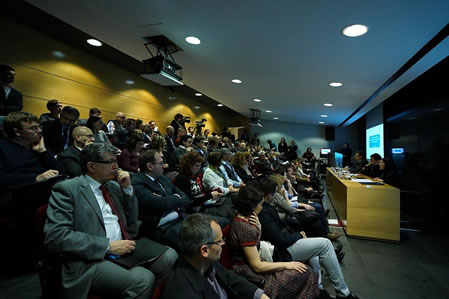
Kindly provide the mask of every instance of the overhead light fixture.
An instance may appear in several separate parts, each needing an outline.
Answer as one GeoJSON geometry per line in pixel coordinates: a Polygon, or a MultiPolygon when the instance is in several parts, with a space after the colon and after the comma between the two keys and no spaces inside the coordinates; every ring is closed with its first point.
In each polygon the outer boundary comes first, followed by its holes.
{"type": "Polygon", "coordinates": [[[201,43],[200,39],[196,38],[198,37],[191,36],[187,36],[185,39],[189,44],[198,45],[201,43]]]}
{"type": "Polygon", "coordinates": [[[280,118],[276,117],[273,117],[274,120],[278,120],[280,118]]]}
{"type": "Polygon", "coordinates": [[[324,103],[326,104],[322,104],[327,107],[331,107],[334,105],[330,103],[324,103]]]}
{"type": "Polygon", "coordinates": [[[52,55],[58,58],[64,58],[65,56],[65,54],[60,51],[56,51],[58,50],[54,51],[53,50],[52,55]]]}
{"type": "Polygon", "coordinates": [[[367,26],[360,24],[355,24],[345,27],[342,31],[343,35],[350,37],[356,37],[361,36],[367,33],[368,29],[367,26]]]}
{"type": "Polygon", "coordinates": [[[183,85],[185,84],[172,75],[162,70],[160,72],[160,75],[164,76],[164,77],[173,81],[181,85],[183,85]]]}
{"type": "Polygon", "coordinates": [[[218,107],[222,107],[224,105],[222,104],[217,104],[218,107]]]}
{"type": "Polygon", "coordinates": [[[242,83],[242,81],[238,79],[232,79],[231,81],[234,83],[238,84],[242,83]]]}
{"type": "Polygon", "coordinates": [[[200,93],[195,93],[195,96],[199,97],[203,95],[200,93]]]}
{"type": "Polygon", "coordinates": [[[340,82],[332,82],[328,84],[332,87],[340,87],[344,85],[340,82]]]}
{"type": "Polygon", "coordinates": [[[195,106],[194,109],[200,109],[200,106],[195,106]]]}
{"type": "Polygon", "coordinates": [[[323,118],[327,118],[329,116],[327,115],[321,114],[323,115],[319,115],[323,118]]]}
{"type": "Polygon", "coordinates": [[[126,80],[125,83],[129,85],[131,85],[135,83],[133,80],[126,80]]]}
{"type": "Polygon", "coordinates": [[[321,121],[320,120],[319,124],[325,124],[325,122],[321,121]]]}
{"type": "Polygon", "coordinates": [[[269,110],[266,110],[267,113],[271,113],[273,111],[269,110]]]}
{"type": "Polygon", "coordinates": [[[87,43],[93,46],[99,47],[103,45],[99,40],[93,39],[89,39],[88,38],[87,43]]]}
{"type": "Polygon", "coordinates": [[[431,110],[434,112],[435,112],[443,110],[443,108],[437,108],[435,109],[431,110]]]}
{"type": "Polygon", "coordinates": [[[261,100],[256,98],[257,99],[253,99],[254,102],[261,102],[261,100]]]}

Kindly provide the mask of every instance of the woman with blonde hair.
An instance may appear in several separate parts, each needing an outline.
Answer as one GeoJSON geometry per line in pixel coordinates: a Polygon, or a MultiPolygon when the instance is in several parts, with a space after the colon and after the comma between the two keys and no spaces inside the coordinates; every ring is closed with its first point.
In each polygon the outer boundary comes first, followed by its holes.
{"type": "Polygon", "coordinates": [[[237,152],[232,159],[231,163],[239,177],[242,179],[245,184],[250,180],[254,178],[251,172],[248,167],[248,163],[246,159],[246,153],[242,152],[237,152]]]}

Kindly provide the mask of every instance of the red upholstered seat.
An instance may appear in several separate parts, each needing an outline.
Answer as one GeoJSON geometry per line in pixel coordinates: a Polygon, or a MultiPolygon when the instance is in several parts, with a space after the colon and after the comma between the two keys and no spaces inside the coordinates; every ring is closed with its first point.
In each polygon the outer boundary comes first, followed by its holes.
{"type": "MultiPolygon", "coordinates": [[[[220,258],[220,262],[226,269],[231,270],[232,270],[232,261],[229,248],[228,243],[226,243],[222,246],[222,250],[220,258]]],[[[230,230],[231,226],[229,225],[226,226],[226,227],[222,229],[223,237],[226,240],[230,239],[229,238],[230,230]]]]}

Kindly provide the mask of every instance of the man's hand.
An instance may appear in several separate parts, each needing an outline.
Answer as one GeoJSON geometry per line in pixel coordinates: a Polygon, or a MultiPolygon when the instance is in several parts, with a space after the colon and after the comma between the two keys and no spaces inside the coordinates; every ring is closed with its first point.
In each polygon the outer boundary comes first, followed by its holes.
{"type": "Polygon", "coordinates": [[[265,293],[261,295],[260,299],[270,299],[270,297],[268,297],[265,293]]]}
{"type": "Polygon", "coordinates": [[[215,200],[219,197],[223,195],[223,193],[216,191],[212,191],[211,193],[213,201],[214,200],[215,200]]]}
{"type": "Polygon", "coordinates": [[[42,180],[57,176],[59,173],[59,171],[55,170],[49,170],[41,174],[36,177],[36,182],[38,182],[42,180]]]}
{"type": "Polygon", "coordinates": [[[313,189],[312,187],[308,187],[306,190],[310,192],[314,190],[313,189]]]}
{"type": "Polygon", "coordinates": [[[305,232],[303,231],[301,231],[300,234],[301,234],[303,239],[306,239],[307,237],[305,232]]]}
{"type": "Polygon", "coordinates": [[[45,152],[46,150],[44,142],[44,137],[43,139],[42,135],[39,141],[36,145],[32,146],[32,148],[33,150],[38,152],[41,153],[45,152]]]}
{"type": "Polygon", "coordinates": [[[300,206],[304,208],[306,210],[314,210],[316,209],[312,206],[307,204],[300,204],[300,206]]]}
{"type": "Polygon", "coordinates": [[[121,188],[125,188],[130,186],[131,184],[130,176],[129,173],[120,169],[118,169],[117,172],[117,181],[121,188]]]}
{"type": "Polygon", "coordinates": [[[136,245],[135,241],[129,240],[119,240],[117,241],[112,241],[109,243],[110,247],[108,253],[115,255],[123,255],[131,252],[135,249],[135,245],[136,245]]]}

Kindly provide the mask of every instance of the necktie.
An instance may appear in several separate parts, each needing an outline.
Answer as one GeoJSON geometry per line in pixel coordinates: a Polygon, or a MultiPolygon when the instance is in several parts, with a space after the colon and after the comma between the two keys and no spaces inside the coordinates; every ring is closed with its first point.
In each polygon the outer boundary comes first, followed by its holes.
{"type": "Polygon", "coordinates": [[[160,195],[164,196],[167,196],[168,194],[166,190],[161,183],[159,179],[155,179],[154,181],[159,185],[162,190],[163,194],[160,195]]]}
{"type": "Polygon", "coordinates": [[[103,197],[106,203],[110,206],[112,211],[118,218],[119,223],[123,239],[130,240],[132,240],[132,238],[128,232],[125,224],[112,200],[111,196],[107,189],[105,185],[104,184],[100,186],[100,190],[102,191],[103,197]]]}

